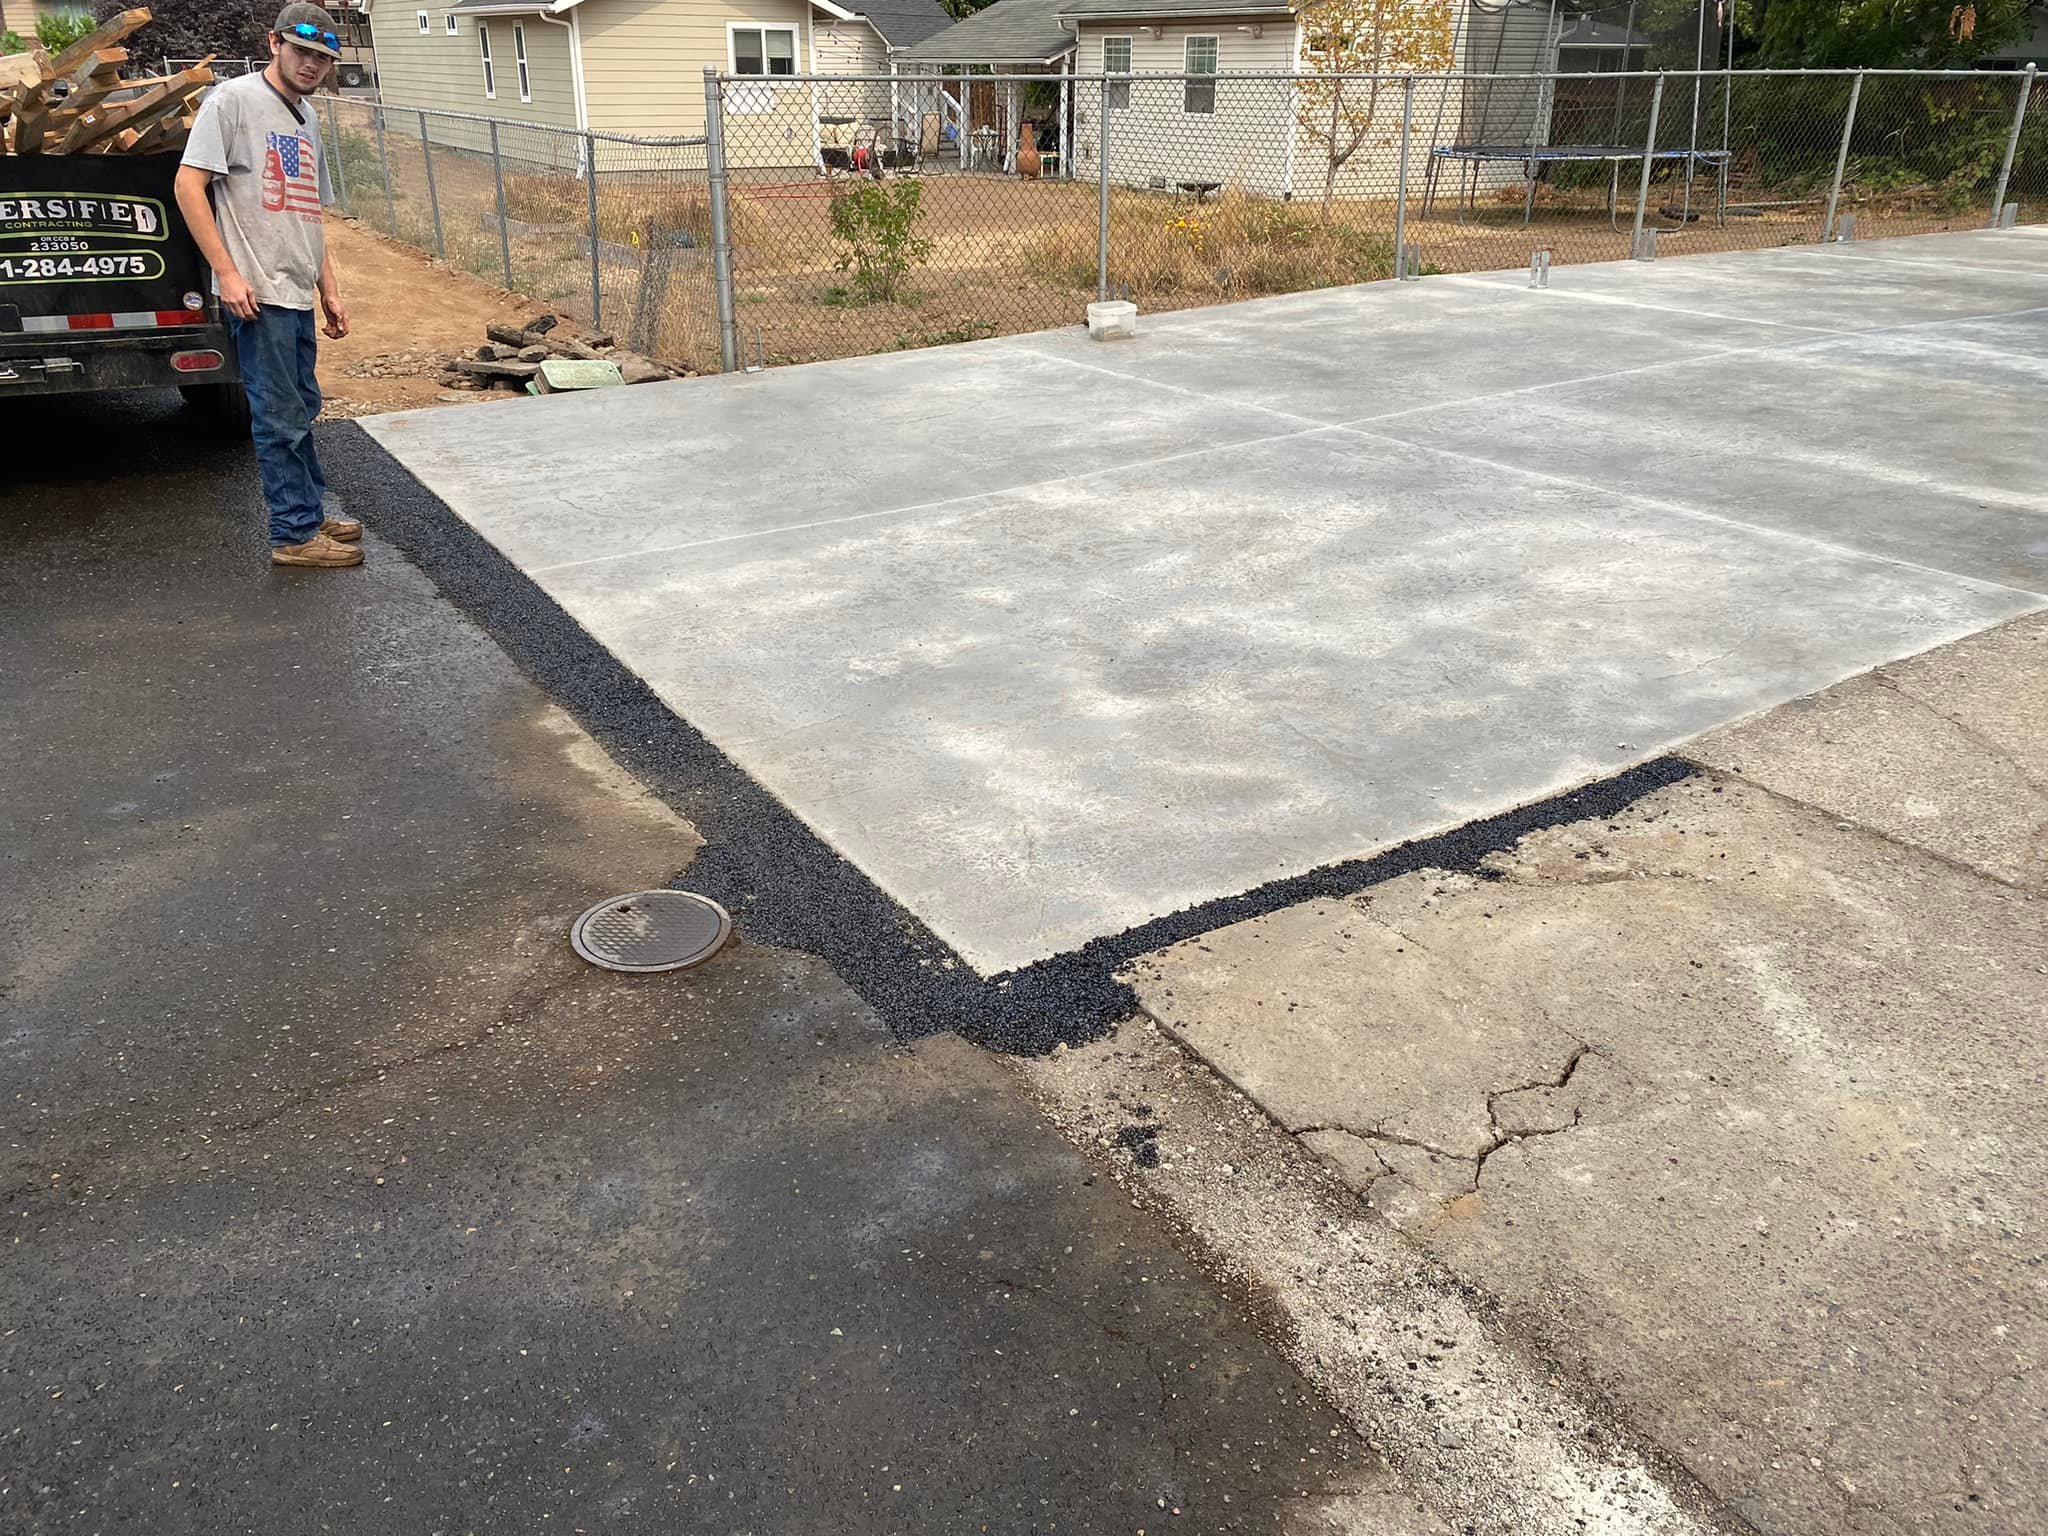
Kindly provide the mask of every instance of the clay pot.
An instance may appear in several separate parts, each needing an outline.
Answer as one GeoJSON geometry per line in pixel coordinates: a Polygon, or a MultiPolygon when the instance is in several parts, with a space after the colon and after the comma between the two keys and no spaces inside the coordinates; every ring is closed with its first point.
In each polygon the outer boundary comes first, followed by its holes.
{"type": "Polygon", "coordinates": [[[1041,155],[1036,143],[1037,135],[1036,125],[1027,121],[1022,124],[1015,160],[1016,174],[1025,179],[1037,179],[1041,175],[1042,165],[1041,155]]]}

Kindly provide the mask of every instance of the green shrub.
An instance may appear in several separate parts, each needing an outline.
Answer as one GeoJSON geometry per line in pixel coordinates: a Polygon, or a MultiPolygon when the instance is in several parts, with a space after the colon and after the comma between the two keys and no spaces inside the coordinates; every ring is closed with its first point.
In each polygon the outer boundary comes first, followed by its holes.
{"type": "Polygon", "coordinates": [[[52,54],[58,53],[95,30],[95,23],[90,14],[83,13],[45,15],[38,18],[35,28],[37,41],[52,54]]]}
{"type": "Polygon", "coordinates": [[[895,302],[911,269],[929,259],[933,243],[914,234],[923,185],[915,180],[901,179],[891,183],[863,181],[833,195],[829,211],[834,238],[843,247],[835,262],[835,270],[851,274],[853,291],[866,303],[895,302]]]}

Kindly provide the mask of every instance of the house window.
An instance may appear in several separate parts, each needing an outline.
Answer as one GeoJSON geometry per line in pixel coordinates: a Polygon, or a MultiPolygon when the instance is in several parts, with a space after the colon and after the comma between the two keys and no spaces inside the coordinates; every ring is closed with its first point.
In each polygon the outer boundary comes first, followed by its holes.
{"type": "MultiPolygon", "coordinates": [[[[1132,37],[1106,37],[1103,41],[1103,70],[1105,75],[1127,75],[1131,72],[1132,56],[1132,37]]],[[[1105,81],[1105,108],[1115,110],[1128,109],[1130,102],[1130,81],[1105,81]]]]}
{"type": "Polygon", "coordinates": [[[1214,78],[1218,67],[1218,38],[1214,36],[1191,36],[1185,38],[1184,69],[1187,78],[1184,84],[1184,112],[1190,114],[1214,114],[1216,90],[1214,78]]]}
{"type": "Polygon", "coordinates": [[[444,27],[447,36],[458,36],[458,17],[452,11],[444,14],[444,27]]]}
{"type": "Polygon", "coordinates": [[[515,51],[519,90],[519,99],[523,102],[531,102],[532,98],[530,77],[523,24],[514,24],[515,51]]]}
{"type": "Polygon", "coordinates": [[[495,77],[491,41],[488,24],[479,22],[477,29],[480,42],[480,52],[483,76],[484,92],[487,99],[495,99],[495,77]]]}
{"type": "Polygon", "coordinates": [[[736,75],[767,76],[790,76],[796,73],[796,29],[792,27],[768,27],[734,26],[729,32],[731,72],[736,75]]]}
{"type": "Polygon", "coordinates": [[[416,12],[417,31],[422,35],[427,35],[430,31],[430,13],[424,10],[416,12]]]}

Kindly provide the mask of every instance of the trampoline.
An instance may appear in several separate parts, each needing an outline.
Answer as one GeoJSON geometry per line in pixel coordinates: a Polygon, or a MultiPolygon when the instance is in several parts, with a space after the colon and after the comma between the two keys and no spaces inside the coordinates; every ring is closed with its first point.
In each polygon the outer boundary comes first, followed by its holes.
{"type": "Polygon", "coordinates": [[[1447,163],[1457,163],[1464,182],[1459,186],[1459,221],[1469,208],[1475,207],[1479,168],[1482,163],[1523,163],[1528,184],[1524,215],[1525,226],[1531,222],[1536,189],[1544,167],[1556,163],[1610,162],[1612,166],[1609,207],[1610,225],[1618,231],[1619,166],[1624,161],[1687,161],[1688,175],[1703,167],[1713,167],[1718,177],[1717,221],[1725,216],[1729,151],[1721,149],[1671,148],[1647,153],[1642,145],[1498,145],[1474,144],[1432,147],[1425,173],[1423,216],[1428,218],[1436,198],[1440,172],[1447,163]]]}

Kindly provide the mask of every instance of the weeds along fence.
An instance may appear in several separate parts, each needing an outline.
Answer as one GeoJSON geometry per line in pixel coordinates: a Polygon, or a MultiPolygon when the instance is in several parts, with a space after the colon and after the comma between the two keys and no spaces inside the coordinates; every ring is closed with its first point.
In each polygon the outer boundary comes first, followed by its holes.
{"type": "Polygon", "coordinates": [[[635,350],[698,366],[718,366],[717,310],[710,273],[711,220],[704,138],[633,138],[333,97],[317,98],[331,183],[342,210],[370,227],[591,326],[611,331],[635,350]]]}
{"type": "Polygon", "coordinates": [[[338,191],[355,217],[505,285],[634,337],[635,347],[705,370],[864,354],[1071,324],[1096,297],[1127,297],[1153,311],[1402,276],[1603,260],[1644,259],[1987,226],[2015,203],[2026,222],[2048,215],[2048,114],[2031,72],[1741,71],[1572,74],[1240,74],[1016,75],[937,71],[886,76],[706,76],[703,138],[636,140],[358,102],[322,100],[338,191]]]}

